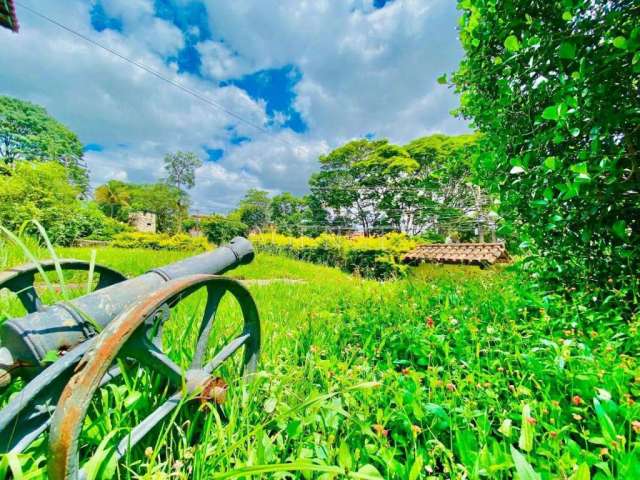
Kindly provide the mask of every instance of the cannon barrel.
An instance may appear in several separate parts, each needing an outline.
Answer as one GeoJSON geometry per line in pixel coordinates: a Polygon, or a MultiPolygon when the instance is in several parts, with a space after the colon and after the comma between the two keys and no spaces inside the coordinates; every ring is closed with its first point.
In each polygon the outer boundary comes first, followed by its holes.
{"type": "Polygon", "coordinates": [[[216,249],[149,272],[140,276],[121,282],[67,302],[60,302],[41,311],[35,312],[21,318],[9,320],[0,325],[0,363],[13,365],[11,376],[33,377],[42,370],[44,357],[49,352],[64,353],[96,334],[95,325],[105,327],[129,306],[146,298],[168,281],[199,274],[221,274],[239,265],[251,262],[254,256],[253,247],[247,239],[237,236],[229,243],[216,249]]]}

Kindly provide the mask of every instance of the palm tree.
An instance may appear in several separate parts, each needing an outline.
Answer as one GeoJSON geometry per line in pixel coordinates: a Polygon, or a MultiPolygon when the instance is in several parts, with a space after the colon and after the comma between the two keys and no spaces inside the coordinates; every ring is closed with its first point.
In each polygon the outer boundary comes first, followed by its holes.
{"type": "Polygon", "coordinates": [[[115,215],[116,209],[120,209],[129,206],[130,194],[126,188],[125,184],[118,181],[112,180],[99,187],[95,191],[95,199],[98,204],[110,207],[109,208],[109,216],[113,218],[115,215]]]}

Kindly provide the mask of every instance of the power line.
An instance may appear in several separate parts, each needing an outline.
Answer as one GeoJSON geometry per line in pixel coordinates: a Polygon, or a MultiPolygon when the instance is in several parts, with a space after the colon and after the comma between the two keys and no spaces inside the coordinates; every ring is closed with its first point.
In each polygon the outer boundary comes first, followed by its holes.
{"type": "MultiPolygon", "coordinates": [[[[228,109],[219,103],[209,99],[203,94],[166,77],[156,70],[146,65],[136,61],[105,45],[75,30],[40,12],[16,0],[15,4],[23,8],[33,14],[78,37],[89,43],[102,49],[162,80],[201,101],[213,108],[226,114],[249,126],[266,134],[271,134],[272,132],[265,128],[255,123],[228,109]]],[[[297,149],[298,147],[281,138],[273,138],[278,141],[292,148],[297,149]]]]}

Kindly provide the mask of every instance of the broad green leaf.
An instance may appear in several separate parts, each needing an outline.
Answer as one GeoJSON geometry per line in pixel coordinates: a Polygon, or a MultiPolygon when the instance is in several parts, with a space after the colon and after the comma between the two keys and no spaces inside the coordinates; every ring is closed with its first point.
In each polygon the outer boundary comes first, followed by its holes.
{"type": "Polygon", "coordinates": [[[351,473],[350,477],[363,480],[381,480],[384,478],[376,468],[372,464],[367,464],[362,467],[355,473],[351,473]]]}
{"type": "Polygon", "coordinates": [[[626,49],[628,44],[627,39],[623,36],[618,36],[613,40],[613,44],[616,48],[621,49],[626,49]]]}
{"type": "Polygon", "coordinates": [[[422,469],[424,464],[423,457],[420,455],[418,455],[415,460],[409,473],[409,480],[416,480],[420,478],[421,478],[422,469]]]}
{"type": "Polygon", "coordinates": [[[542,118],[549,120],[556,120],[556,122],[559,118],[558,112],[558,108],[555,104],[546,108],[545,109],[542,114],[542,118]]]}
{"type": "Polygon", "coordinates": [[[559,50],[559,54],[560,58],[567,59],[576,59],[576,45],[572,43],[568,42],[563,42],[560,46],[559,50]]]}
{"type": "Polygon", "coordinates": [[[518,39],[515,35],[510,35],[505,39],[504,44],[505,48],[509,51],[514,52],[519,51],[521,47],[520,43],[518,39]]]}
{"type": "Polygon", "coordinates": [[[348,471],[352,470],[353,466],[353,462],[349,446],[347,442],[343,441],[340,445],[338,453],[338,464],[344,468],[348,471]]]}
{"type": "Polygon", "coordinates": [[[571,12],[569,11],[564,11],[562,17],[563,20],[567,21],[571,21],[573,18],[573,16],[571,12]]]}
{"type": "Polygon", "coordinates": [[[502,423],[498,430],[502,435],[508,438],[510,438],[512,431],[512,420],[507,418],[502,423]]]}
{"type": "Polygon", "coordinates": [[[44,363],[53,363],[57,361],[60,357],[60,356],[57,351],[53,350],[49,350],[51,351],[47,351],[41,361],[44,363]]]}
{"type": "Polygon", "coordinates": [[[518,444],[519,448],[529,453],[533,448],[534,438],[535,431],[534,430],[534,425],[529,420],[531,417],[531,407],[526,403],[523,407],[522,412],[521,430],[518,444]]]}
{"type": "Polygon", "coordinates": [[[601,432],[606,441],[610,444],[615,441],[617,436],[617,432],[613,423],[603,408],[600,402],[596,397],[593,400],[595,412],[599,422],[601,428],[601,432]]]}
{"type": "Polygon", "coordinates": [[[540,480],[540,475],[536,473],[532,466],[528,463],[524,456],[515,448],[511,444],[510,448],[511,450],[511,454],[519,479],[520,480],[540,480]]]}
{"type": "Polygon", "coordinates": [[[620,239],[624,241],[628,240],[628,237],[626,229],[626,222],[623,220],[618,220],[613,224],[612,229],[613,233],[620,239]]]}
{"type": "Polygon", "coordinates": [[[555,171],[557,167],[557,157],[553,156],[551,156],[546,158],[544,162],[544,166],[548,169],[552,171],[555,171]]]}
{"type": "Polygon", "coordinates": [[[445,74],[443,74],[437,78],[437,82],[440,84],[447,84],[447,75],[445,74]]]}
{"type": "Polygon", "coordinates": [[[582,463],[579,467],[575,474],[571,477],[571,480],[591,480],[590,469],[587,463],[582,463]]]}

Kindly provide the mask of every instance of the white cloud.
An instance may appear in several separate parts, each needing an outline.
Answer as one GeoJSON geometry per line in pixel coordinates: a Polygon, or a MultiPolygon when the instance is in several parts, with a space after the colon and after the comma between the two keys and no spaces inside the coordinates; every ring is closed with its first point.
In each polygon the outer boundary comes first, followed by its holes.
{"type": "MultiPolygon", "coordinates": [[[[348,139],[372,133],[400,143],[430,132],[458,133],[465,130],[465,125],[447,114],[457,104],[453,94],[434,80],[442,73],[454,69],[461,55],[455,32],[457,13],[452,0],[395,0],[382,9],[373,9],[372,0],[233,0],[210,0],[206,2],[213,39],[198,43],[204,78],[178,72],[176,64],[167,65],[165,58],[173,56],[185,45],[185,35],[194,35],[193,27],[186,33],[154,15],[152,0],[113,0],[102,2],[107,13],[122,20],[123,32],[92,30],[90,18],[91,2],[79,0],[65,2],[64,14],[55,0],[41,0],[36,8],[90,37],[155,70],[259,126],[268,124],[265,101],[253,101],[245,91],[233,86],[220,87],[217,82],[263,69],[294,64],[303,76],[295,88],[295,105],[310,129],[302,135],[286,129],[267,135],[110,54],[18,8],[22,29],[18,35],[0,30],[1,93],[36,101],[79,134],[83,142],[104,145],[105,150],[86,154],[94,186],[111,178],[133,181],[152,181],[162,176],[162,157],[166,152],[184,148],[206,154],[204,148],[221,148],[226,153],[218,163],[208,163],[198,171],[198,184],[191,194],[198,210],[228,210],[250,186],[304,194],[308,176],[318,168],[317,157],[348,139]],[[238,137],[252,137],[252,141],[237,145],[230,143],[230,131],[238,137]]],[[[286,122],[286,115],[278,112],[274,124],[286,122]]]]}

